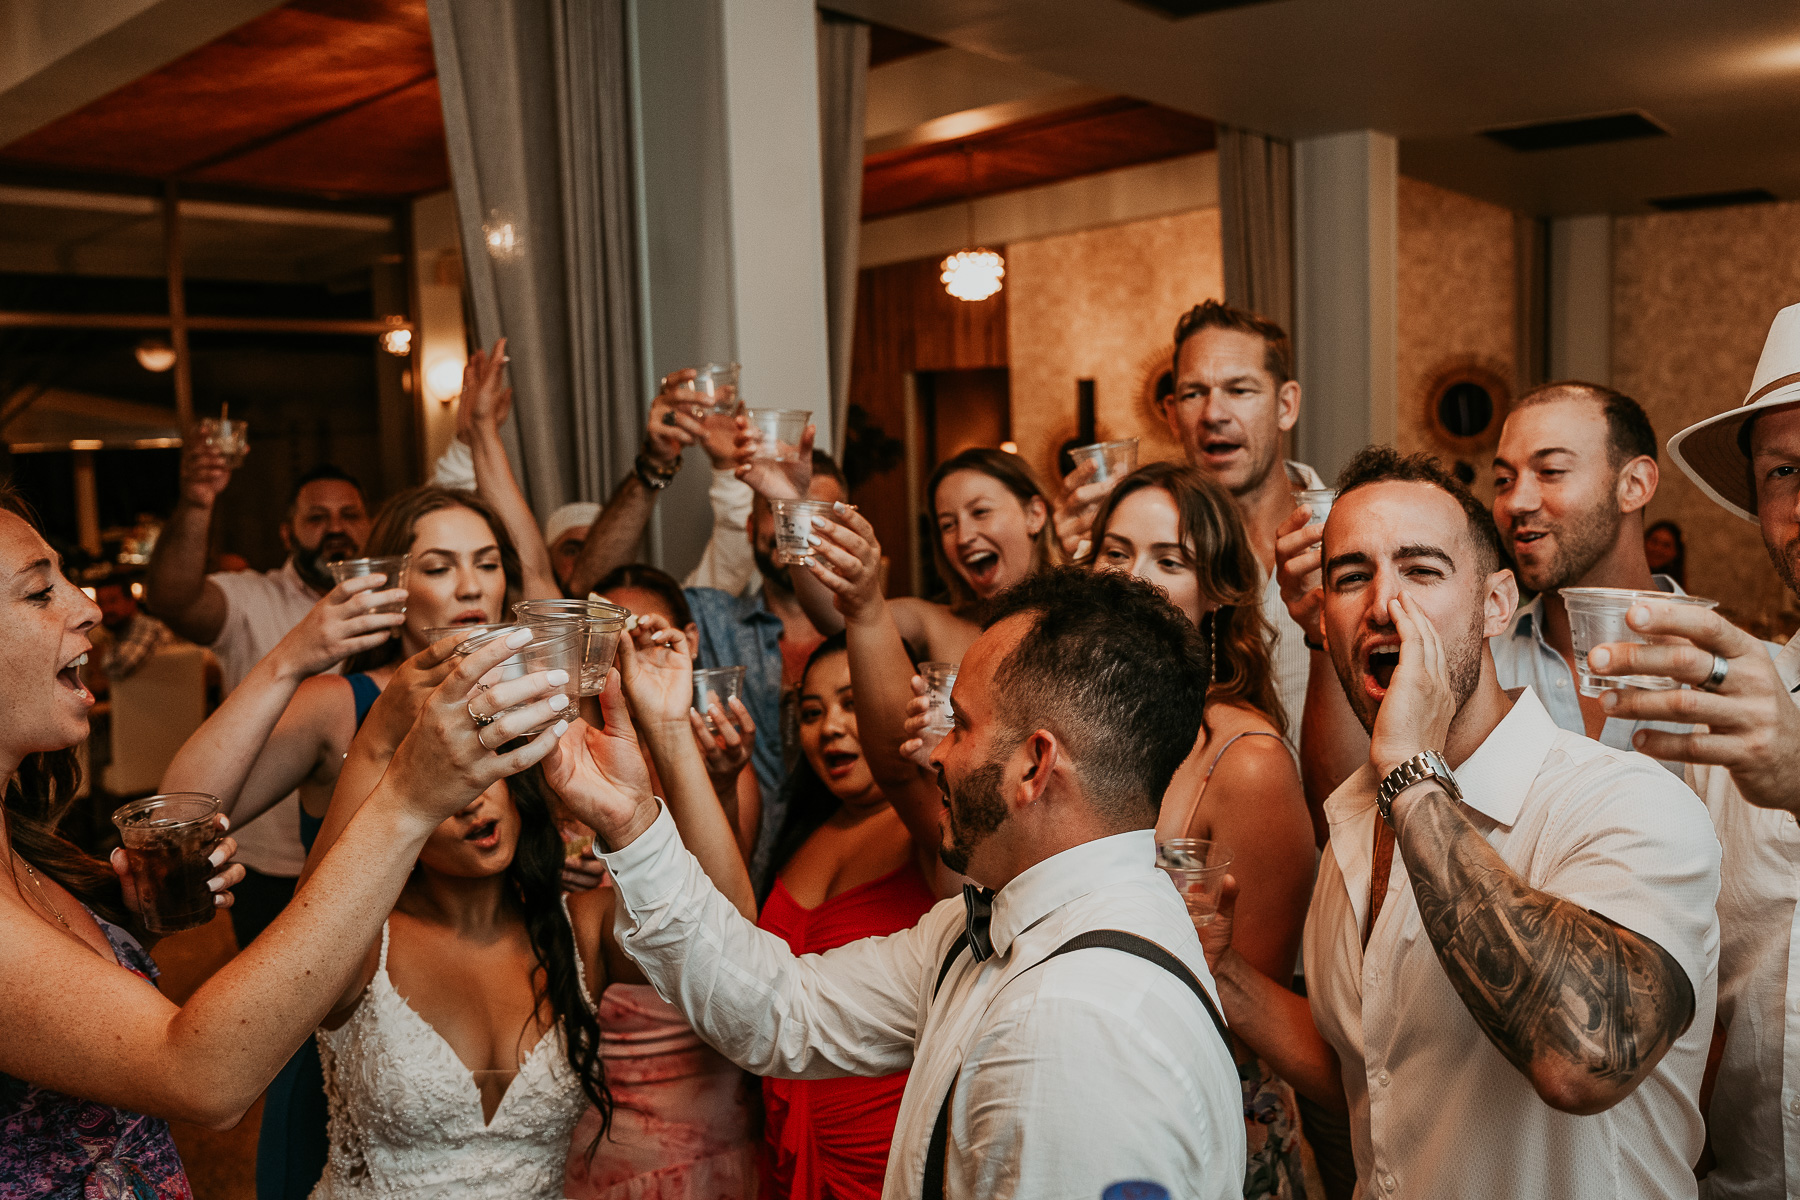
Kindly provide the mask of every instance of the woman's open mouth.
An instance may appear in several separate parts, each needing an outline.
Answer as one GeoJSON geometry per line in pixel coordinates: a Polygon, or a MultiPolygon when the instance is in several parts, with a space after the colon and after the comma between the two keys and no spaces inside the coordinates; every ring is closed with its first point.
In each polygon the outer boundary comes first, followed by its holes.
{"type": "Polygon", "coordinates": [[[464,840],[481,850],[490,850],[496,848],[499,842],[498,819],[493,819],[475,826],[464,835],[464,840]]]}
{"type": "Polygon", "coordinates": [[[860,754],[841,751],[826,751],[821,756],[828,778],[835,780],[846,778],[854,769],[861,758],[860,754]]]}
{"type": "Polygon", "coordinates": [[[91,704],[95,699],[85,686],[81,676],[81,670],[89,662],[89,652],[84,652],[73,659],[57,672],[59,683],[73,692],[86,703],[91,704]]]}
{"type": "Polygon", "coordinates": [[[971,585],[980,592],[993,584],[1001,563],[998,554],[990,550],[982,549],[967,553],[961,559],[961,564],[971,585]]]}
{"type": "Polygon", "coordinates": [[[489,623],[489,619],[486,613],[478,609],[471,609],[458,614],[449,624],[454,625],[468,625],[489,623]]]}

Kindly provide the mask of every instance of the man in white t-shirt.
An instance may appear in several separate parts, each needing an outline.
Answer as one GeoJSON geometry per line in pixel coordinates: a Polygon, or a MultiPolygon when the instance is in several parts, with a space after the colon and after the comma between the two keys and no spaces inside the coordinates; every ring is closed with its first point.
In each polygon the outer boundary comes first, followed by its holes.
{"type": "MultiPolygon", "coordinates": [[[[147,573],[145,605],[180,636],[210,648],[220,661],[224,692],[229,693],[334,584],[326,564],[360,555],[371,524],[361,489],[355,478],[333,465],[316,466],[298,480],[280,534],[289,556],[280,568],[266,572],[206,572],[214,508],[232,473],[223,456],[198,436],[189,436],[183,450],[180,500],[160,535],[147,573]]],[[[306,856],[299,837],[299,807],[296,793],[234,833],[248,876],[236,890],[231,915],[240,946],[245,946],[270,922],[291,897],[306,856]]]]}
{"type": "Polygon", "coordinates": [[[1518,593],[1489,512],[1431,459],[1371,446],[1346,466],[1324,534],[1324,639],[1343,691],[1372,737],[1369,761],[1326,801],[1331,830],[1306,927],[1308,1002],[1283,991],[1229,949],[1229,904],[1206,936],[1232,1030],[1283,1078],[1322,1101],[1347,1100],[1363,1195],[1691,1199],[1704,1136],[1698,1104],[1717,994],[1719,850],[1703,805],[1654,761],[1559,728],[1530,688],[1502,690],[1488,640],[1512,620],[1518,593]]]}

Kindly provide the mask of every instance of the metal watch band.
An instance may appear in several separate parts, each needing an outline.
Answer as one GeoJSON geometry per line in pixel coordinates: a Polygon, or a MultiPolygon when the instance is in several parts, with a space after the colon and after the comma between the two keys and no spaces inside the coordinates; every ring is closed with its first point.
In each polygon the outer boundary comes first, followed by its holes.
{"type": "Polygon", "coordinates": [[[1433,750],[1426,750],[1415,755],[1390,771],[1377,788],[1377,806],[1383,820],[1392,823],[1392,802],[1409,787],[1432,778],[1439,780],[1454,799],[1460,800],[1461,792],[1453,774],[1441,754],[1433,750]]]}

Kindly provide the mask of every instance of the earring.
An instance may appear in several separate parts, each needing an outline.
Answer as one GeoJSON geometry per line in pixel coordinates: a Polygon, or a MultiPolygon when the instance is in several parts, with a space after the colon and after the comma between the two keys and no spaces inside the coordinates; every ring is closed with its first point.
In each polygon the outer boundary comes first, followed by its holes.
{"type": "Polygon", "coordinates": [[[1209,687],[1218,681],[1218,668],[1216,650],[1216,609],[1203,614],[1201,629],[1206,642],[1209,680],[1209,687]]]}

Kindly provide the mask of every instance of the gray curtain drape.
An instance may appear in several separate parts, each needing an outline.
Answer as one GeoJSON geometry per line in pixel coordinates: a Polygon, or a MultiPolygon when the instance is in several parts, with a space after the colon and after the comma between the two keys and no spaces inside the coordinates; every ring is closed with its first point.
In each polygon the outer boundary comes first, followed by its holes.
{"type": "Polygon", "coordinates": [[[540,517],[571,499],[602,500],[630,468],[642,433],[641,376],[628,45],[624,0],[428,0],[475,335],[484,346],[506,335],[516,402],[506,438],[522,485],[540,517]]]}
{"type": "Polygon", "coordinates": [[[831,12],[819,11],[817,36],[826,278],[827,325],[834,453],[841,461],[844,449],[856,304],[864,149],[866,89],[871,35],[867,24],[831,12]]]}
{"type": "Polygon", "coordinates": [[[1269,317],[1291,333],[1293,328],[1293,224],[1292,155],[1290,143],[1220,125],[1217,142],[1225,293],[1226,303],[1269,317]]]}

